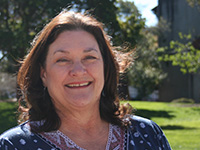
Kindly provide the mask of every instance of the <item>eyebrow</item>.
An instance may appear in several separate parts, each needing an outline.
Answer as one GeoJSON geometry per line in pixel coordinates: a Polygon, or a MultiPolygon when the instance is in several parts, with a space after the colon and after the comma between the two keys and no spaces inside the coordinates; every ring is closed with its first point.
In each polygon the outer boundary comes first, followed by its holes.
{"type": "Polygon", "coordinates": [[[87,49],[86,49],[82,52],[87,52],[85,53],[93,51],[99,52],[94,48],[89,48],[87,49]]]}
{"type": "Polygon", "coordinates": [[[56,50],[53,54],[54,55],[59,52],[62,53],[70,53],[68,51],[60,49],[56,50]]]}
{"type": "MultiPolygon", "coordinates": [[[[57,50],[52,54],[54,55],[59,52],[62,53],[68,53],[69,55],[70,52],[66,50],[59,49],[57,50]]],[[[93,51],[97,52],[99,51],[94,48],[88,48],[83,51],[85,53],[92,52],[93,51]]]]}

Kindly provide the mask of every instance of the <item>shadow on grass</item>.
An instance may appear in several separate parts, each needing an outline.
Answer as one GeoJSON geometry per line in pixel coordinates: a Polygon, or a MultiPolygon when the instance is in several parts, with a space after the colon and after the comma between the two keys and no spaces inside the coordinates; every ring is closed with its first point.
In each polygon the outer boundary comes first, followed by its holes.
{"type": "Polygon", "coordinates": [[[198,112],[200,115],[200,107],[196,107],[192,108],[192,110],[198,112]]]}
{"type": "Polygon", "coordinates": [[[167,125],[165,126],[159,126],[164,130],[194,130],[198,128],[193,128],[187,127],[176,125],[167,125]]]}
{"type": "Polygon", "coordinates": [[[6,130],[12,127],[17,125],[16,116],[16,112],[15,114],[16,110],[16,107],[12,106],[14,107],[2,108],[0,108],[0,134],[4,132],[6,130]]]}
{"type": "Polygon", "coordinates": [[[171,119],[176,116],[169,114],[173,111],[156,110],[151,110],[141,109],[137,109],[133,111],[134,114],[140,116],[144,117],[145,118],[151,119],[153,117],[166,118],[171,119]]]}

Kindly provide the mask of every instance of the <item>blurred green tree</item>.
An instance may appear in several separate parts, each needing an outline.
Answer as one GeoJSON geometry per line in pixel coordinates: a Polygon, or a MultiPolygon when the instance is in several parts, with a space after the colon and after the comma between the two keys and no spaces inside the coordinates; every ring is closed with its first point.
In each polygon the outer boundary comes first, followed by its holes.
{"type": "Polygon", "coordinates": [[[19,59],[24,57],[29,46],[29,42],[32,40],[36,33],[40,31],[43,25],[44,24],[59,11],[61,7],[66,7],[71,4],[71,0],[42,0],[44,1],[38,0],[31,1],[21,0],[16,1],[14,0],[1,0],[0,3],[0,49],[2,57],[0,59],[4,61],[5,66],[3,71],[10,72],[16,72],[17,68],[16,64],[19,59]]]}
{"type": "Polygon", "coordinates": [[[152,33],[151,29],[149,28],[150,29],[143,30],[142,35],[143,33],[143,37],[138,44],[136,51],[137,57],[136,55],[137,58],[133,65],[129,69],[128,75],[129,79],[129,84],[138,89],[138,94],[137,99],[146,99],[148,95],[152,93],[154,90],[158,90],[158,89],[161,84],[163,80],[167,75],[162,69],[161,62],[159,62],[158,57],[157,49],[158,45],[158,40],[156,35],[152,33]]]}
{"type": "Polygon", "coordinates": [[[180,40],[178,41],[176,41],[172,40],[169,47],[161,47],[156,50],[160,53],[159,60],[162,61],[171,61],[173,66],[178,66],[180,67],[180,71],[184,73],[198,73],[200,68],[200,46],[199,41],[200,43],[200,38],[198,38],[194,40],[192,40],[192,36],[190,34],[186,35],[179,33],[180,40]],[[194,42],[191,42],[192,41],[194,42]]]}
{"type": "MultiPolygon", "coordinates": [[[[117,5],[118,8],[117,13],[117,19],[119,23],[121,30],[121,32],[117,32],[117,36],[115,36],[114,40],[116,44],[117,45],[121,45],[122,49],[122,50],[127,51],[133,51],[133,50],[142,38],[143,35],[141,33],[142,29],[144,29],[145,25],[145,19],[142,18],[137,8],[134,4],[134,2],[119,0],[118,0],[116,5],[117,5]]],[[[118,88],[120,92],[119,93],[120,98],[124,99],[128,99],[130,98],[129,96],[128,87],[130,84],[129,80],[133,79],[135,77],[134,76],[131,71],[130,73],[128,71],[120,75],[120,83],[118,88]],[[130,74],[133,75],[133,78],[131,78],[130,74]]],[[[132,59],[134,60],[135,58],[134,54],[132,59]]]]}
{"type": "Polygon", "coordinates": [[[155,35],[161,32],[159,31],[160,27],[154,28],[149,28],[145,27],[145,19],[141,17],[141,15],[134,3],[129,1],[118,0],[118,12],[117,14],[121,30],[122,30],[120,36],[118,36],[116,40],[123,46],[123,43],[131,49],[136,49],[135,54],[133,57],[133,61],[136,58],[135,62],[133,63],[127,71],[127,75],[123,75],[123,80],[127,83],[124,83],[134,87],[138,89],[138,94],[137,98],[140,99],[146,98],[150,94],[159,87],[162,81],[167,75],[162,70],[161,64],[158,60],[158,56],[156,50],[158,46],[157,35],[155,35]]]}
{"type": "Polygon", "coordinates": [[[120,0],[116,1],[118,2],[117,6],[118,6],[117,16],[121,30],[121,33],[116,37],[115,41],[118,41],[116,42],[121,44],[120,45],[124,43],[129,43],[129,45],[131,48],[135,47],[140,40],[141,40],[143,35],[141,33],[142,29],[144,29],[145,25],[145,19],[141,17],[141,15],[138,10],[134,3],[134,2],[120,0]]]}
{"type": "Polygon", "coordinates": [[[116,33],[119,33],[121,29],[120,28],[119,23],[117,19],[117,9],[118,9],[115,4],[117,3],[116,0],[82,0],[81,4],[80,5],[82,10],[88,12],[97,18],[99,21],[104,23],[105,31],[112,37],[112,41],[114,39],[119,35],[116,33]]]}

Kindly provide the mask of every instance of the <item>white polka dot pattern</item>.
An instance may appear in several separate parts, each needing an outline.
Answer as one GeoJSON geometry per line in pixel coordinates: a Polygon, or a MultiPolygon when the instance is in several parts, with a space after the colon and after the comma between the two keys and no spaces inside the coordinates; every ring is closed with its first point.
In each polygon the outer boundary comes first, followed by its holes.
{"type": "MultiPolygon", "coordinates": [[[[171,150],[170,146],[165,136],[159,126],[150,120],[135,116],[131,116],[131,125],[127,128],[129,129],[125,129],[121,130],[125,133],[122,137],[126,140],[122,141],[122,146],[123,148],[123,145],[125,150],[132,150],[136,149],[141,150],[171,150]]],[[[46,139],[47,138],[40,135],[42,134],[35,134],[30,131],[30,126],[26,123],[23,124],[18,126],[4,133],[0,136],[0,149],[7,150],[27,150],[31,148],[31,149],[36,150],[64,150],[69,148],[60,148],[54,143],[46,139]]],[[[112,130],[115,131],[115,135],[110,138],[109,138],[111,143],[119,140],[116,137],[120,136],[121,132],[120,131],[120,127],[117,126],[116,130],[112,130]]],[[[110,149],[108,148],[110,150],[117,150],[121,149],[117,144],[115,147],[110,149]]],[[[50,134],[52,138],[56,138],[58,136],[56,135],[52,135],[48,132],[43,132],[46,134],[50,134]]],[[[62,140],[57,140],[58,144],[62,142],[62,140]]]]}

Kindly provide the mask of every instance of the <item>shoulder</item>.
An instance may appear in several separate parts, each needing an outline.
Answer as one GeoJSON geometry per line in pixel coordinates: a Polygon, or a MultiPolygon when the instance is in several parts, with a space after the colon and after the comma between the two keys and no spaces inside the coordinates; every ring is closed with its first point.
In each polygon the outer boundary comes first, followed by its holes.
{"type": "Polygon", "coordinates": [[[131,115],[130,118],[131,123],[129,127],[131,130],[137,132],[146,134],[154,136],[157,135],[164,135],[163,131],[162,130],[156,123],[149,119],[137,116],[131,115]]]}
{"type": "Polygon", "coordinates": [[[129,126],[133,127],[138,128],[138,127],[143,128],[143,129],[147,127],[148,128],[153,128],[159,125],[156,124],[156,123],[149,119],[138,116],[132,115],[130,117],[131,125],[129,126]]]}
{"type": "Polygon", "coordinates": [[[28,139],[33,136],[34,136],[36,135],[32,132],[31,131],[31,127],[38,126],[42,126],[40,125],[44,122],[38,121],[27,121],[23,123],[10,129],[6,131],[2,134],[0,135],[0,139],[5,139],[14,140],[19,138],[23,138],[22,137],[26,139],[28,139]]]}
{"type": "Polygon", "coordinates": [[[135,116],[131,115],[130,118],[131,123],[129,127],[128,126],[128,131],[130,140],[128,141],[134,141],[135,146],[139,147],[140,148],[142,146],[149,147],[149,148],[157,150],[157,149],[161,148],[165,150],[170,150],[170,146],[165,135],[164,134],[161,128],[154,122],[152,120],[137,116],[135,116]]]}
{"type": "Polygon", "coordinates": [[[134,115],[130,115],[131,122],[134,123],[132,122],[137,123],[142,123],[140,122],[147,124],[151,124],[152,121],[146,118],[145,118],[138,116],[134,115]]]}
{"type": "Polygon", "coordinates": [[[26,122],[22,124],[12,128],[4,132],[0,137],[0,149],[2,150],[6,149],[13,150],[25,150],[37,149],[37,145],[41,143],[42,141],[40,137],[36,134],[32,133],[30,129],[29,122],[26,122]]]}
{"type": "Polygon", "coordinates": [[[24,123],[4,132],[0,137],[0,150],[27,150],[44,149],[54,149],[52,145],[48,143],[37,133],[35,133],[31,132],[30,124],[34,123],[33,124],[37,125],[41,124],[38,122],[26,122],[24,123]]]}
{"type": "Polygon", "coordinates": [[[0,146],[3,150],[3,147],[8,147],[10,149],[15,148],[15,147],[17,144],[18,143],[23,145],[27,144],[25,142],[27,138],[31,135],[31,133],[28,127],[27,122],[12,128],[6,131],[2,134],[1,133],[0,140],[0,146]]]}
{"type": "Polygon", "coordinates": [[[2,134],[1,133],[0,139],[4,138],[9,139],[13,139],[23,136],[27,136],[31,134],[30,129],[29,125],[28,127],[28,122],[26,122],[22,124],[12,128],[6,131],[2,134]]]}

